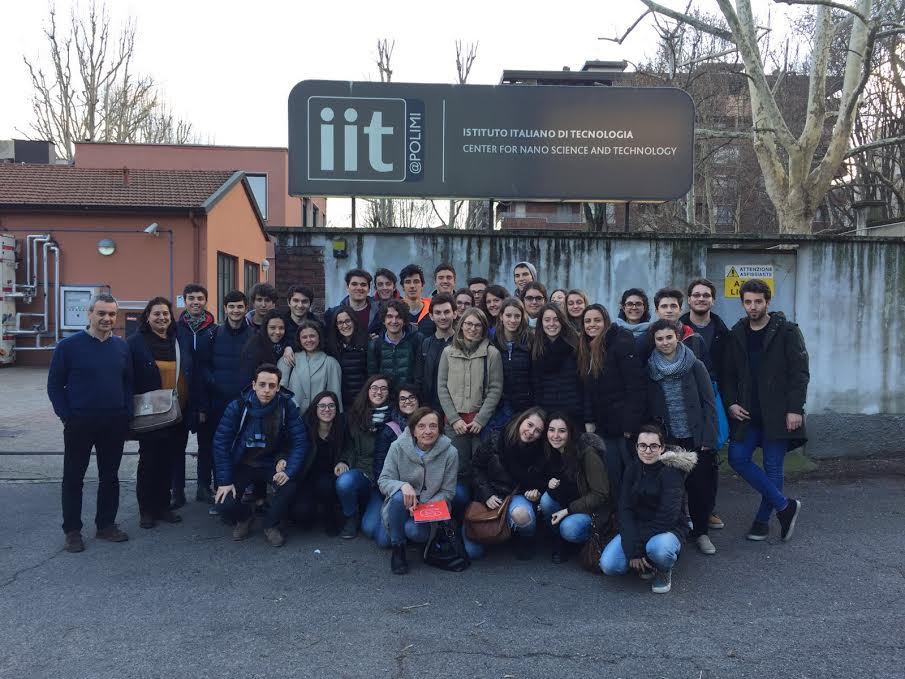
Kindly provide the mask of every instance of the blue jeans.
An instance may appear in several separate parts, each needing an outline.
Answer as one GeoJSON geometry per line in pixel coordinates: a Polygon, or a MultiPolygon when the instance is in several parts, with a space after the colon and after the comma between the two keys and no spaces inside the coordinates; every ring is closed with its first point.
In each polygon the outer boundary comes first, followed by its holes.
{"type": "Polygon", "coordinates": [[[376,488],[372,489],[364,512],[362,517],[361,526],[362,533],[369,538],[374,539],[381,548],[389,547],[389,538],[382,521],[381,512],[384,498],[376,488]]]}
{"type": "MultiPolygon", "coordinates": [[[[508,511],[508,518],[510,529],[514,532],[526,537],[535,536],[537,520],[534,505],[522,495],[515,495],[512,499],[508,511]],[[519,508],[524,508],[528,513],[530,518],[528,523],[523,526],[519,526],[513,519],[513,511],[519,508]]],[[[470,558],[475,559],[481,558],[486,553],[486,546],[481,544],[470,541],[465,535],[463,529],[462,534],[464,546],[470,558]]]]}
{"type": "Polygon", "coordinates": [[[471,493],[470,488],[467,484],[457,483],[454,497],[452,501],[451,511],[451,515],[458,519],[462,518],[467,507],[471,500],[471,493]]]}
{"type": "Polygon", "coordinates": [[[389,500],[388,513],[388,530],[390,544],[394,546],[404,545],[407,539],[413,542],[426,543],[430,536],[430,523],[419,524],[414,521],[404,503],[404,499],[401,491],[397,491],[389,500]]]}
{"type": "MultiPolygon", "coordinates": [[[[660,571],[668,571],[672,569],[678,557],[681,547],[681,543],[674,533],[668,532],[655,535],[649,539],[645,546],[645,552],[649,561],[660,571]]],[[[600,567],[605,575],[623,575],[629,570],[629,561],[624,552],[620,535],[616,535],[607,545],[602,552],[600,560],[600,567]]]]}
{"type": "Polygon", "coordinates": [[[370,497],[372,486],[370,481],[360,470],[351,469],[336,478],[336,492],[340,502],[344,516],[348,518],[356,516],[361,505],[366,504],[370,497]]]}
{"type": "Polygon", "coordinates": [[[581,545],[589,539],[592,520],[589,514],[583,513],[569,514],[555,526],[550,522],[553,514],[564,507],[546,492],[542,496],[540,502],[540,509],[546,520],[550,525],[553,532],[559,534],[563,540],[581,545]]]}
{"type": "Polygon", "coordinates": [[[740,476],[763,497],[756,516],[756,522],[768,523],[772,512],[784,509],[789,502],[782,492],[784,476],[784,459],[788,449],[788,440],[769,440],[764,438],[763,429],[749,424],[747,434],[742,442],[732,441],[729,446],[728,457],[730,465],[740,476]],[[761,446],[763,453],[763,470],[752,461],[754,450],[761,446]]]}

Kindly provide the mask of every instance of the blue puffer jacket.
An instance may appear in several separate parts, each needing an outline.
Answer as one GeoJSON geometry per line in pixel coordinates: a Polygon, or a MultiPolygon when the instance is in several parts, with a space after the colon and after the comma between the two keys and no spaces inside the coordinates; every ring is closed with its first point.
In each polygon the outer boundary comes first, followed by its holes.
{"type": "MultiPolygon", "coordinates": [[[[234,469],[245,451],[241,435],[247,420],[247,410],[250,405],[260,405],[253,390],[249,387],[240,398],[233,401],[228,405],[214,436],[213,449],[216,482],[218,486],[232,485],[234,469]]],[[[273,453],[275,459],[287,459],[286,474],[291,477],[295,476],[301,467],[308,453],[309,444],[305,426],[289,391],[281,388],[276,397],[282,410],[279,431],[273,453]]]]}
{"type": "Polygon", "coordinates": [[[240,362],[242,351],[245,345],[255,332],[253,327],[244,322],[236,331],[227,322],[211,330],[203,352],[199,355],[204,384],[208,402],[212,412],[222,412],[231,401],[239,397],[250,384],[242,381],[240,362]]]}

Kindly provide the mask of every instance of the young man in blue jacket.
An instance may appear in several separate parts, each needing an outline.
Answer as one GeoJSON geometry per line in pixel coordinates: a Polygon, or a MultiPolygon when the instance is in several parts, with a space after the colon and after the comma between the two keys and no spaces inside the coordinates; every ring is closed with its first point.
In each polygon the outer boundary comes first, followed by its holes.
{"type": "Polygon", "coordinates": [[[241,491],[252,482],[272,482],[276,491],[264,520],[264,534],[273,547],[283,546],[285,539],[278,526],[287,513],[296,490],[295,476],[302,467],[308,448],[306,430],[290,392],[280,389],[281,370],[271,364],[262,364],[256,369],[251,388],[242,393],[242,397],[230,403],[221,419],[214,438],[214,456],[217,487],[215,502],[221,506],[220,514],[233,525],[233,540],[242,540],[248,536],[254,517],[251,507],[242,502],[241,491]],[[277,460],[286,462],[284,469],[277,471],[277,460]]]}
{"type": "Polygon", "coordinates": [[[94,448],[99,477],[95,520],[98,538],[114,542],[124,542],[129,538],[115,523],[119,500],[119,486],[118,473],[132,409],[133,375],[129,348],[123,339],[112,334],[118,310],[116,301],[111,295],[98,295],[91,300],[88,307],[89,324],[86,329],[61,340],[54,352],[47,380],[47,391],[55,412],[64,424],[64,463],[62,487],[63,529],[66,538],[64,550],[75,554],[84,550],[81,516],[83,480],[94,448]]]}

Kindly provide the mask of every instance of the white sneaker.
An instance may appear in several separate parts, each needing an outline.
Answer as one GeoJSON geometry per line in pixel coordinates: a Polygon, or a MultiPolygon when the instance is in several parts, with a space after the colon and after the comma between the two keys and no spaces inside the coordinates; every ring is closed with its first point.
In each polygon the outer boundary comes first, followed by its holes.
{"type": "Polygon", "coordinates": [[[708,535],[699,535],[696,540],[697,547],[702,554],[711,555],[715,554],[717,550],[708,535]]]}

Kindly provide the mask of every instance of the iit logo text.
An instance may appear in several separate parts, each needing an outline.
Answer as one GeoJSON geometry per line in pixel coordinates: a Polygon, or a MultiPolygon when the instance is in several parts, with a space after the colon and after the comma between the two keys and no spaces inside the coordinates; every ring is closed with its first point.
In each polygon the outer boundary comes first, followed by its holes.
{"type": "Polygon", "coordinates": [[[395,98],[370,98],[314,96],[308,99],[308,179],[319,180],[403,182],[420,180],[423,175],[423,129],[424,107],[422,102],[395,98]],[[409,152],[409,145],[415,149],[414,153],[409,152]]]}

